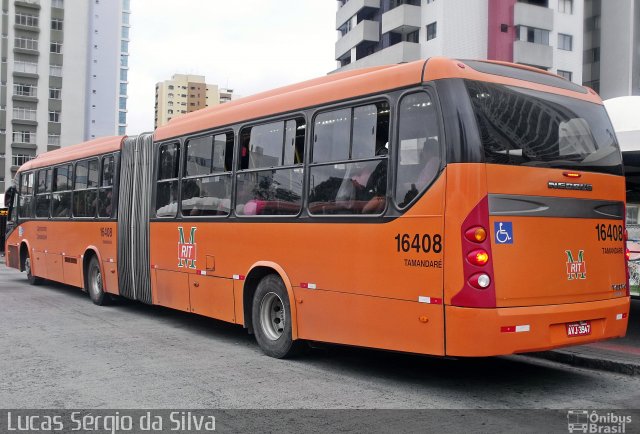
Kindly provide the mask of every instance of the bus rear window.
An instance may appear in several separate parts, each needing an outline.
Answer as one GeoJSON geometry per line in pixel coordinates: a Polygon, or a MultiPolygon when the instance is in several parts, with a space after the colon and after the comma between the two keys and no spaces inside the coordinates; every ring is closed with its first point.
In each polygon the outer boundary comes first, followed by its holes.
{"type": "Polygon", "coordinates": [[[564,96],[515,87],[482,82],[468,81],[466,84],[477,122],[486,163],[583,170],[622,175],[622,164],[620,150],[604,106],[564,96]]]}

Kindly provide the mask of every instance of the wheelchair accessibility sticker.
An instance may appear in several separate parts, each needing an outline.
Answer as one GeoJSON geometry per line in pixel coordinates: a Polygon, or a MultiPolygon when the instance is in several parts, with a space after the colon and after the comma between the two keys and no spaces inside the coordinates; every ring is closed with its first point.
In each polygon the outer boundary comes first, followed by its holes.
{"type": "Polygon", "coordinates": [[[495,244],[513,244],[513,231],[512,222],[495,222],[494,224],[495,244]]]}

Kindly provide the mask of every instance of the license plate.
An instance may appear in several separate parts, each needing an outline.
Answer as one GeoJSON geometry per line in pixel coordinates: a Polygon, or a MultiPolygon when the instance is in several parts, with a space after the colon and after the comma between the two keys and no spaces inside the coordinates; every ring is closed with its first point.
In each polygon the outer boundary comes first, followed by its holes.
{"type": "Polygon", "coordinates": [[[580,321],[582,322],[566,323],[567,336],[570,337],[590,335],[591,333],[591,321],[580,321]]]}

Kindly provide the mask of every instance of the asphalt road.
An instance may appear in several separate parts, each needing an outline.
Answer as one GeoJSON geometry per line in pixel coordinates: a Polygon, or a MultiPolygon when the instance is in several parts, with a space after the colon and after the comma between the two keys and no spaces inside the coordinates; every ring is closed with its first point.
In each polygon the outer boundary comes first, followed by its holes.
{"type": "Polygon", "coordinates": [[[241,327],[167,309],[123,301],[111,307],[97,307],[80,290],[52,283],[36,287],[27,285],[25,275],[0,265],[0,408],[215,408],[238,409],[518,409],[544,408],[553,409],[586,408],[632,409],[640,407],[640,378],[578,368],[520,356],[458,360],[426,357],[336,346],[316,349],[296,360],[275,360],[263,355],[254,341],[241,327]]]}

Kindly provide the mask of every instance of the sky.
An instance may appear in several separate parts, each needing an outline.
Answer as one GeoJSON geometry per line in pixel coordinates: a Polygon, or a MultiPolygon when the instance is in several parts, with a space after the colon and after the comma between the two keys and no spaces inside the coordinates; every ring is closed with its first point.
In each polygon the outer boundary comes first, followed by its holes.
{"type": "Polygon", "coordinates": [[[127,134],[132,135],[154,130],[155,83],[170,79],[174,73],[204,75],[207,82],[232,89],[237,95],[244,96],[324,75],[335,69],[334,48],[337,37],[335,25],[336,0],[131,0],[131,25],[129,53],[128,121],[127,134]]]}

